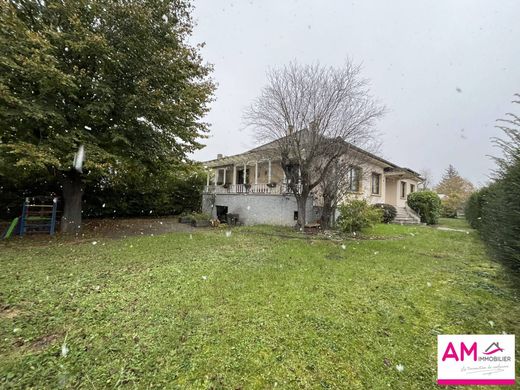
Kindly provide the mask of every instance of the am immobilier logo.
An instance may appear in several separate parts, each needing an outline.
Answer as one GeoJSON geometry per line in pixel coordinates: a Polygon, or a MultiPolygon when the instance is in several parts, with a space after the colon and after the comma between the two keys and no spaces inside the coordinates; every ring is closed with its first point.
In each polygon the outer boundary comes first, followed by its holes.
{"type": "Polygon", "coordinates": [[[515,335],[438,335],[438,375],[437,384],[442,385],[515,385],[515,335]]]}

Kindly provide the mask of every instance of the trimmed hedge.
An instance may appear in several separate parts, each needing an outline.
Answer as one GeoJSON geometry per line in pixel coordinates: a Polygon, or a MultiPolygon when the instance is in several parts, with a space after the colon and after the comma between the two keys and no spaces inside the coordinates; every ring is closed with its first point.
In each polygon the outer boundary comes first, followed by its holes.
{"type": "Polygon", "coordinates": [[[466,218],[471,226],[479,231],[482,238],[498,258],[512,262],[520,267],[520,160],[506,172],[499,180],[475,193],[471,196],[465,209],[466,218]]]}
{"type": "Polygon", "coordinates": [[[489,190],[488,186],[475,192],[469,197],[464,210],[466,219],[472,228],[476,229],[480,229],[482,225],[482,210],[485,204],[488,194],[489,190]]]}
{"type": "Polygon", "coordinates": [[[381,221],[383,212],[379,209],[372,207],[364,200],[353,200],[345,204],[339,206],[340,215],[337,221],[337,225],[342,232],[349,233],[357,232],[367,227],[369,227],[381,221]]]}
{"type": "Polygon", "coordinates": [[[439,197],[436,192],[430,191],[421,191],[419,192],[415,192],[408,195],[407,200],[409,207],[419,214],[421,218],[421,222],[426,223],[430,225],[436,224],[438,220],[441,210],[441,201],[439,197]]]}
{"type": "MultiPolygon", "coordinates": [[[[503,157],[495,158],[498,168],[495,172],[497,176],[493,183],[473,194],[466,205],[465,214],[468,221],[472,227],[478,229],[483,240],[499,259],[503,260],[514,269],[520,269],[520,116],[509,113],[506,120],[498,120],[502,123],[500,127],[506,135],[505,139],[495,138],[494,144],[503,150],[503,157]]],[[[520,104],[520,94],[515,94],[515,103],[520,104]]]]}
{"type": "Polygon", "coordinates": [[[397,210],[396,209],[393,205],[382,203],[378,203],[371,206],[382,211],[382,217],[381,222],[385,223],[389,223],[393,221],[395,218],[397,214],[397,210]]]}

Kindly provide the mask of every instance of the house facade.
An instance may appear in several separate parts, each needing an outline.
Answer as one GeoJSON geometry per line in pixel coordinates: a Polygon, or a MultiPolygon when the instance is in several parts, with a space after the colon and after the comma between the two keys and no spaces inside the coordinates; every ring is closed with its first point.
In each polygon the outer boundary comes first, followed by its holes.
{"type": "MultiPolygon", "coordinates": [[[[227,214],[233,214],[244,225],[264,224],[294,226],[298,217],[298,210],[295,197],[288,188],[286,176],[276,151],[270,143],[241,154],[230,156],[218,155],[216,159],[204,163],[208,173],[206,185],[203,190],[202,211],[225,221],[227,214]]],[[[383,203],[394,205],[398,211],[397,222],[406,223],[419,223],[419,217],[405,204],[408,194],[417,190],[421,179],[419,174],[410,169],[401,167],[375,155],[349,144],[349,158],[353,161],[346,174],[346,198],[366,199],[370,204],[383,203]]],[[[319,220],[321,214],[322,198],[318,188],[309,197],[306,208],[307,223],[313,223],[319,220]]]]}

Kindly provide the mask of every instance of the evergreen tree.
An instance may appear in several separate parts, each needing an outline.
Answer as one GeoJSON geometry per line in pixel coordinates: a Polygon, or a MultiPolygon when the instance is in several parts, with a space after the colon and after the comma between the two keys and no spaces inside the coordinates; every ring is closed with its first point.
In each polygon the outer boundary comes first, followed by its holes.
{"type": "Polygon", "coordinates": [[[73,231],[81,225],[81,203],[83,187],[87,181],[110,183],[115,177],[132,173],[147,175],[166,165],[185,160],[187,153],[202,147],[198,141],[207,132],[207,125],[200,120],[206,112],[215,86],[209,78],[211,67],[202,63],[198,48],[188,45],[187,40],[192,31],[191,6],[186,0],[81,0],[66,2],[54,0],[42,2],[13,0],[0,2],[0,157],[3,161],[0,168],[13,165],[20,174],[36,174],[55,178],[62,186],[65,205],[62,223],[62,231],[73,231]]]}

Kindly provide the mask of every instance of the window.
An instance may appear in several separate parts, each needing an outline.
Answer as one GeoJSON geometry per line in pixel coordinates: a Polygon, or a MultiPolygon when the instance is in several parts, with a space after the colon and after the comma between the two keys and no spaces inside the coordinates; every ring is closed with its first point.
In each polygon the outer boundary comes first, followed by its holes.
{"type": "Polygon", "coordinates": [[[298,211],[294,211],[293,218],[296,222],[298,219],[298,211]]]}
{"type": "Polygon", "coordinates": [[[350,167],[347,172],[347,189],[352,192],[359,192],[360,182],[360,169],[357,167],[350,167]]]}
{"type": "Polygon", "coordinates": [[[220,169],[220,168],[216,171],[218,172],[217,179],[217,185],[221,185],[224,184],[224,177],[225,167],[224,169],[220,169]]]}
{"type": "Polygon", "coordinates": [[[405,198],[406,196],[406,185],[407,183],[403,181],[401,181],[400,184],[401,185],[400,192],[400,196],[401,198],[405,198]]]}
{"type": "Polygon", "coordinates": [[[287,180],[289,184],[293,181],[298,182],[300,179],[300,169],[298,164],[289,164],[287,167],[287,175],[288,173],[287,180]]]}
{"type": "Polygon", "coordinates": [[[416,192],[415,191],[415,186],[414,184],[410,184],[410,193],[416,192]]]}
{"type": "Polygon", "coordinates": [[[372,173],[371,190],[372,194],[379,195],[380,193],[380,183],[381,175],[377,173],[372,173]]]}

